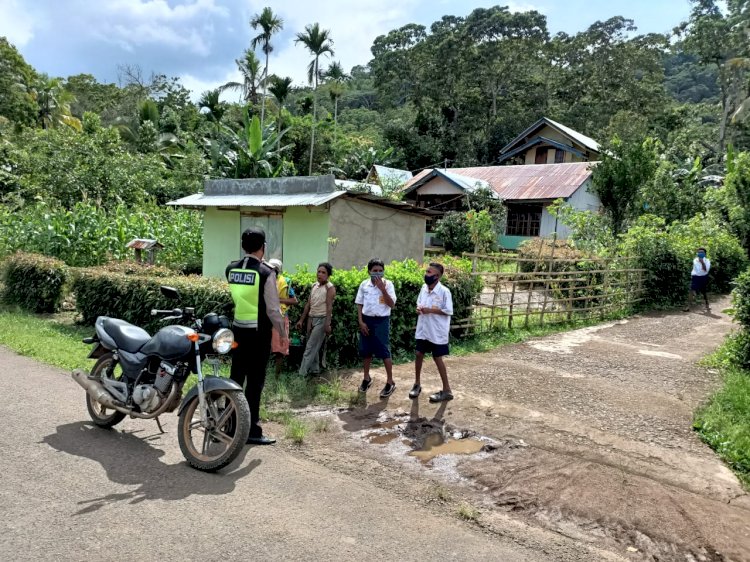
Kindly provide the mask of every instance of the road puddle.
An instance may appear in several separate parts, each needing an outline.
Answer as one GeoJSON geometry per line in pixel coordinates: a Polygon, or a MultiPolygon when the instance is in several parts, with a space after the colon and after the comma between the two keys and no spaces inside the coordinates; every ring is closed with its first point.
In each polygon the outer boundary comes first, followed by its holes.
{"type": "Polygon", "coordinates": [[[485,443],[476,439],[470,438],[455,440],[445,440],[441,434],[436,433],[426,435],[424,443],[420,449],[410,452],[409,455],[417,458],[423,463],[427,463],[439,455],[454,454],[474,454],[480,452],[485,443]]]}
{"type": "Polygon", "coordinates": [[[377,422],[370,427],[377,429],[391,429],[403,423],[402,421],[397,419],[381,422],[377,422]]]}
{"type": "Polygon", "coordinates": [[[369,443],[382,445],[387,444],[396,439],[398,435],[394,433],[387,433],[381,434],[375,433],[367,436],[369,443]]]}

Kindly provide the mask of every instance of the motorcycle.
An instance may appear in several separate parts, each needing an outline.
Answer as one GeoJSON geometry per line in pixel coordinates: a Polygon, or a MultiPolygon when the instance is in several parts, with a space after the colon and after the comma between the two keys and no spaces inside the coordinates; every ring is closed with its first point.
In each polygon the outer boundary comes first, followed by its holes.
{"type": "MultiPolygon", "coordinates": [[[[90,373],[80,369],[73,371],[72,378],[87,391],[86,404],[93,423],[100,428],[112,428],[126,417],[156,420],[161,433],[160,415],[178,409],[178,440],[181,451],[191,467],[204,471],[216,471],[228,465],[239,455],[247,440],[250,430],[250,410],[241,386],[231,380],[219,376],[220,358],[236,347],[228,317],[211,312],[200,319],[195,316],[195,309],[187,307],[168,310],[151,310],[151,315],[163,317],[163,321],[177,321],[181,323],[163,327],[153,337],[143,329],[120,319],[101,316],[95,321],[95,336],[83,339],[83,343],[96,345],[87,357],[97,360],[90,373]],[[192,372],[197,375],[197,382],[181,401],[182,389],[192,372]],[[201,365],[204,360],[213,367],[213,376],[204,376],[201,365]]],[[[179,292],[174,288],[162,286],[160,292],[166,297],[181,303],[179,292]]]]}

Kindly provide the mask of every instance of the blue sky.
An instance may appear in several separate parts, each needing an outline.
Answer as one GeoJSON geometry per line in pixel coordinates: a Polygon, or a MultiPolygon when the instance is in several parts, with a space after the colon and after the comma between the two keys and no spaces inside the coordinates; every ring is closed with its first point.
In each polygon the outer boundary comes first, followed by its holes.
{"type": "Polygon", "coordinates": [[[633,19],[641,32],[667,32],[689,15],[690,0],[616,0],[604,1],[582,0],[521,0],[510,2],[467,0],[71,0],[0,0],[0,36],[7,36],[37,70],[56,76],[90,72],[100,81],[117,81],[117,64],[138,63],[147,76],[152,71],[178,77],[197,95],[207,89],[236,78],[235,60],[249,44],[252,33],[247,21],[267,4],[285,20],[285,28],[275,41],[270,66],[271,73],[292,76],[299,85],[305,81],[305,68],[309,58],[303,47],[294,45],[294,34],[315,20],[332,33],[336,57],[347,68],[368,62],[373,38],[408,23],[430,24],[444,15],[467,15],[475,8],[501,4],[517,11],[535,9],[546,15],[550,31],[573,33],[585,29],[594,22],[619,14],[633,19]]]}

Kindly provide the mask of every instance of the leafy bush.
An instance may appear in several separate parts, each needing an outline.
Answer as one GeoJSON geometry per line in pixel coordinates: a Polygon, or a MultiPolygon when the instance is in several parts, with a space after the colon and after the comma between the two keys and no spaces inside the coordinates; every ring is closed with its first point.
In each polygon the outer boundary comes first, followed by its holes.
{"type": "Polygon", "coordinates": [[[76,297],[76,305],[84,323],[92,325],[97,317],[102,315],[124,319],[153,333],[165,325],[161,320],[150,316],[151,308],[170,309],[180,305],[196,307],[196,314],[200,317],[209,312],[218,311],[224,306],[232,302],[226,282],[221,280],[190,276],[154,277],[118,272],[113,272],[106,268],[78,269],[75,274],[72,289],[76,297]],[[176,303],[167,299],[160,294],[161,285],[173,286],[180,291],[183,303],[176,303]]]}
{"type": "Polygon", "coordinates": [[[706,247],[712,265],[709,277],[711,290],[722,292],[729,290],[732,280],[747,267],[748,260],[738,240],[709,217],[698,216],[685,223],[676,222],[668,226],[663,218],[645,214],[623,235],[619,250],[624,255],[637,256],[639,267],[646,269],[647,273],[645,284],[647,303],[661,305],[672,305],[684,302],[689,286],[693,258],[698,247],[706,247]]]}
{"type": "Polygon", "coordinates": [[[443,242],[446,251],[456,254],[460,254],[464,252],[472,252],[474,249],[474,245],[471,239],[466,214],[462,212],[452,211],[445,214],[436,224],[435,233],[439,239],[443,242]]]}
{"type": "MultiPolygon", "coordinates": [[[[359,329],[357,319],[357,311],[354,301],[360,283],[367,278],[366,268],[335,271],[330,280],[336,286],[337,292],[333,310],[333,331],[328,343],[329,360],[336,364],[343,365],[355,364],[358,360],[359,329]]],[[[414,346],[414,332],[416,325],[416,300],[423,284],[424,267],[411,259],[386,265],[385,277],[393,282],[398,300],[391,314],[391,341],[392,353],[411,351],[414,346]]],[[[451,290],[454,304],[454,322],[467,318],[471,313],[471,307],[481,288],[481,279],[470,275],[470,261],[459,259],[441,261],[445,268],[444,284],[451,290]]],[[[290,321],[292,326],[296,323],[309,296],[310,288],[315,281],[315,275],[307,271],[301,271],[291,276],[292,284],[300,301],[300,306],[290,308],[290,321]]]]}
{"type": "Polygon", "coordinates": [[[5,286],[3,300],[8,303],[17,305],[26,310],[37,313],[50,313],[58,310],[64,295],[64,288],[68,278],[68,269],[62,261],[39,255],[18,252],[8,257],[3,264],[3,279],[5,286]]]}
{"type": "Polygon", "coordinates": [[[750,329],[750,270],[747,270],[737,277],[734,283],[735,287],[732,293],[732,298],[734,310],[734,318],[746,329],[750,329]]]}

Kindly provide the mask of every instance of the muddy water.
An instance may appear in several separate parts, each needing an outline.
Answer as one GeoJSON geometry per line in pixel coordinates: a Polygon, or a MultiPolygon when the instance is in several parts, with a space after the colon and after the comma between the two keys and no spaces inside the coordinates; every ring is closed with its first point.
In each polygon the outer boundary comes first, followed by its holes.
{"type": "Polygon", "coordinates": [[[384,434],[371,434],[367,436],[369,443],[375,444],[379,444],[381,445],[389,443],[397,438],[397,434],[393,433],[386,433],[384,434]]]}
{"type": "Polygon", "coordinates": [[[442,435],[435,433],[426,436],[425,441],[421,449],[409,453],[409,455],[420,459],[422,463],[426,463],[440,455],[451,454],[471,454],[478,453],[482,448],[484,444],[478,440],[469,438],[457,440],[451,440],[445,441],[442,435]]]}

